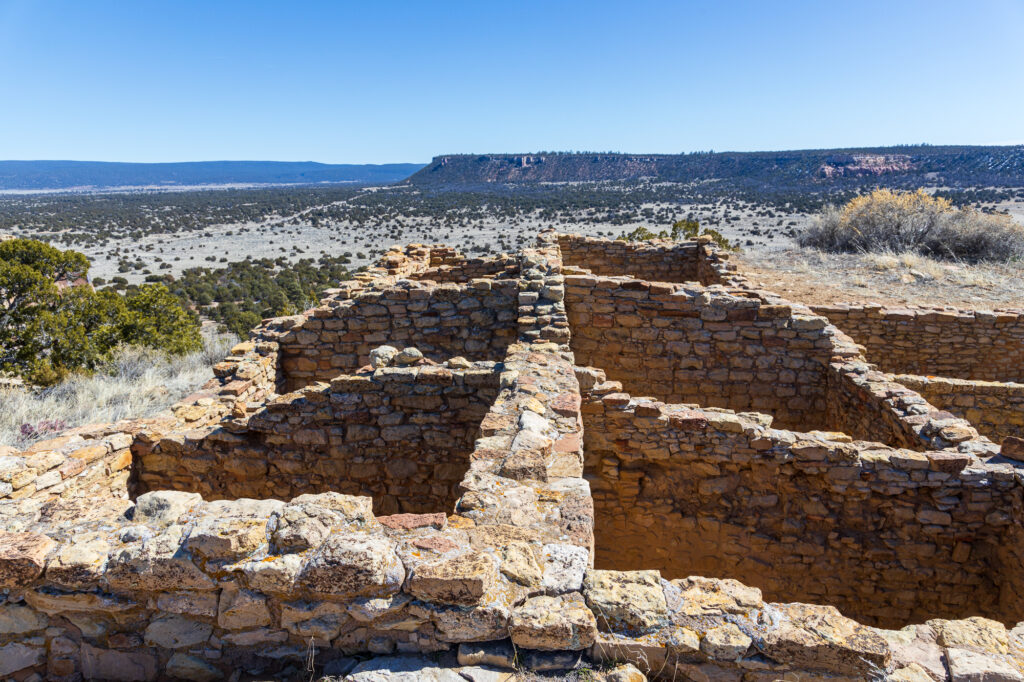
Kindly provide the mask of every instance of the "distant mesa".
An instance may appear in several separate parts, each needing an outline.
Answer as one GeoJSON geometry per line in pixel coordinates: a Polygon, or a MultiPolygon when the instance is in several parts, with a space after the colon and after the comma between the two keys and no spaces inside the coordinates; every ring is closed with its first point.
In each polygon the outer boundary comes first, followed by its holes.
{"type": "Polygon", "coordinates": [[[327,164],[311,162],[223,161],[168,163],[128,163],[77,161],[0,161],[0,190],[105,189],[135,187],[160,187],[220,185],[271,185],[337,183],[390,184],[404,179],[421,168],[423,164],[327,164]]]}
{"type": "Polygon", "coordinates": [[[440,155],[406,180],[408,184],[423,186],[462,186],[510,184],[655,180],[666,182],[692,182],[710,180],[724,180],[743,186],[804,191],[834,184],[851,185],[884,175],[896,185],[938,184],[953,187],[982,186],[1024,186],[1024,146],[951,146],[906,145],[893,147],[753,152],[701,152],[682,154],[554,153],[526,154],[440,155]]]}

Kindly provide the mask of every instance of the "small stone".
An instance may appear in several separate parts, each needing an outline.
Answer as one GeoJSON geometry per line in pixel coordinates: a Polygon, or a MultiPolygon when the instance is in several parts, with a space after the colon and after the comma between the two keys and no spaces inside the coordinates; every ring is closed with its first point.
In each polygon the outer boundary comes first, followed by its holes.
{"type": "Polygon", "coordinates": [[[46,660],[46,648],[41,646],[31,646],[21,643],[13,642],[0,647],[0,675],[7,676],[30,667],[43,664],[46,660]]]}
{"type": "Polygon", "coordinates": [[[503,640],[460,644],[458,648],[458,662],[464,666],[489,666],[509,670],[516,669],[516,651],[510,639],[503,640]]]}
{"type": "Polygon", "coordinates": [[[887,682],[934,682],[933,676],[929,675],[926,669],[916,663],[912,663],[909,665],[898,669],[892,672],[887,678],[887,682]]]}
{"type": "Polygon", "coordinates": [[[229,584],[221,590],[218,611],[218,624],[221,628],[236,630],[254,628],[272,624],[272,618],[263,596],[245,589],[240,589],[233,584],[229,584]]]}
{"type": "Polygon", "coordinates": [[[56,543],[48,536],[32,533],[11,533],[0,531],[0,587],[15,587],[27,585],[42,575],[46,562],[46,556],[56,543]]]}
{"type": "Polygon", "coordinates": [[[81,646],[81,674],[86,679],[116,680],[128,682],[157,680],[157,669],[158,663],[156,655],[148,651],[130,652],[99,648],[83,642],[81,646]]]}
{"type": "Polygon", "coordinates": [[[395,347],[387,345],[382,345],[370,351],[369,355],[370,363],[373,368],[380,368],[390,366],[398,351],[395,347]]]}
{"type": "Polygon", "coordinates": [[[397,353],[394,357],[394,364],[401,366],[406,366],[411,365],[423,359],[423,353],[414,347],[407,347],[397,352],[397,353]]]}
{"type": "Polygon", "coordinates": [[[542,551],[543,561],[543,567],[542,588],[547,595],[555,595],[578,591],[582,588],[584,575],[589,561],[589,553],[586,548],[574,545],[554,543],[543,545],[542,551]]]}
{"type": "Polygon", "coordinates": [[[436,563],[417,566],[407,583],[406,590],[414,596],[425,601],[460,606],[469,606],[479,603],[484,596],[497,579],[497,572],[494,561],[489,554],[480,552],[460,555],[436,563]]]}
{"type": "Polygon", "coordinates": [[[523,542],[513,542],[501,548],[501,572],[510,580],[526,587],[532,587],[540,584],[542,577],[542,572],[535,559],[531,546],[523,542]]]}
{"type": "Polygon", "coordinates": [[[634,665],[629,663],[618,666],[604,674],[601,682],[647,682],[647,677],[634,665]]]}
{"type": "Polygon", "coordinates": [[[27,606],[7,603],[0,606],[0,635],[11,634],[21,634],[44,629],[48,623],[48,618],[44,615],[27,606]]]}
{"type": "Polygon", "coordinates": [[[212,633],[212,627],[208,624],[175,615],[159,618],[151,622],[145,631],[145,641],[149,645],[172,649],[190,647],[206,642],[212,633]]]}
{"type": "Polygon", "coordinates": [[[133,520],[138,523],[144,523],[166,525],[176,523],[182,514],[195,508],[203,502],[200,494],[166,490],[144,493],[137,498],[134,509],[133,520]]]}
{"type": "Polygon", "coordinates": [[[212,682],[223,677],[221,671],[201,659],[177,651],[168,661],[165,672],[171,677],[196,682],[212,682]]]}
{"type": "Polygon", "coordinates": [[[733,661],[743,657],[752,642],[751,638],[742,632],[735,624],[729,623],[710,629],[701,642],[700,647],[701,651],[714,660],[733,661]]]}
{"type": "Polygon", "coordinates": [[[463,370],[470,369],[472,365],[465,357],[457,356],[450,359],[445,363],[450,369],[463,370]]]}
{"type": "Polygon", "coordinates": [[[667,604],[658,571],[632,571],[626,572],[592,569],[587,571],[582,585],[587,604],[598,616],[602,630],[620,633],[626,632],[647,631],[664,623],[667,619],[667,604]]]}
{"type": "Polygon", "coordinates": [[[1000,452],[1002,456],[1019,461],[1024,461],[1024,438],[1012,436],[1007,436],[1002,442],[1000,452]]]}
{"type": "Polygon", "coordinates": [[[951,682],[1024,682],[1024,676],[1006,657],[986,654],[959,648],[948,648],[946,652],[951,682]]]}
{"type": "Polygon", "coordinates": [[[510,633],[513,643],[524,648],[543,650],[579,650],[592,646],[597,634],[597,625],[593,613],[588,609],[579,593],[559,597],[539,596],[531,598],[513,611],[510,627],[510,633]]]}

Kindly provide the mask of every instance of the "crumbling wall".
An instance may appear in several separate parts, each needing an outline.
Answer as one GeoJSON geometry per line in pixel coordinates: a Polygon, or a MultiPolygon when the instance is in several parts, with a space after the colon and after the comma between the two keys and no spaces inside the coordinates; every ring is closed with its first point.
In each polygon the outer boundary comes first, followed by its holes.
{"type": "Polygon", "coordinates": [[[626,275],[648,280],[670,282],[701,282],[707,284],[716,282],[701,279],[709,273],[701,270],[700,263],[704,256],[702,246],[696,242],[674,242],[667,240],[658,240],[651,242],[634,242],[586,237],[579,235],[562,234],[557,237],[563,264],[587,269],[597,275],[606,276],[626,275]]]}
{"type": "Polygon", "coordinates": [[[370,350],[383,344],[398,347],[415,346],[429,358],[438,361],[460,355],[470,360],[500,360],[506,347],[516,336],[517,280],[478,279],[466,284],[402,281],[377,288],[356,288],[344,291],[348,298],[332,298],[308,315],[270,321],[259,330],[260,337],[280,344],[280,362],[285,378],[285,390],[294,390],[315,381],[327,381],[341,373],[350,373],[367,364],[370,350]]]}
{"type": "Polygon", "coordinates": [[[965,379],[999,381],[1024,381],[1024,313],[1018,310],[994,312],[920,308],[892,309],[875,304],[814,306],[813,310],[821,314],[867,349],[867,357],[884,371],[899,374],[934,375],[965,379]]]}
{"type": "Polygon", "coordinates": [[[597,519],[595,567],[619,570],[654,567],[667,577],[697,575],[734,578],[760,588],[767,596],[834,605],[844,613],[874,625],[895,626],[936,617],[988,616],[1013,624],[1021,614],[1000,597],[1005,585],[1012,594],[1024,584],[1015,565],[1002,563],[998,551],[1017,539],[1007,533],[1022,501],[1022,487],[1010,465],[981,465],[969,454],[899,450],[873,444],[828,442],[800,434],[769,429],[735,414],[638,401],[621,392],[595,396],[583,404],[586,473],[592,488],[597,519]]]}
{"type": "MultiPolygon", "coordinates": [[[[276,340],[347,305],[381,305],[381,292],[437,290],[437,285],[405,281],[436,269],[456,281],[476,273],[469,261],[438,247],[410,245],[333,291],[321,312],[272,321],[216,368],[217,378],[160,419],[82,430],[26,453],[0,453],[0,481],[61,472],[73,453],[96,445],[96,483],[115,483],[109,503],[48,486],[0,502],[0,673],[18,680],[138,679],[294,676],[309,660],[341,666],[346,655],[430,653],[457,648],[459,662],[548,670],[579,660],[632,660],[657,679],[881,679],[1024,679],[1024,629],[989,620],[946,621],[936,614],[985,613],[1011,623],[1024,611],[1022,486],[1013,465],[984,460],[993,451],[982,440],[952,441],[962,428],[862,361],[853,343],[806,311],[762,292],[654,284],[621,278],[613,303],[646,323],[624,327],[654,361],[669,354],[663,330],[718,333],[732,314],[740,345],[754,341],[802,359],[828,348],[824,370],[853,394],[842,417],[854,435],[891,416],[920,440],[927,453],[770,429],[764,416],[631,399],[596,369],[575,368],[565,303],[571,304],[555,233],[544,232],[537,247],[517,254],[512,280],[500,274],[444,287],[467,295],[509,287],[511,341],[475,366],[454,358],[441,367],[408,353],[385,369],[349,372],[280,397],[290,380],[279,361],[276,340]],[[373,499],[332,492],[362,473],[316,468],[338,452],[361,466],[406,468],[386,473],[390,493],[432,513],[377,515],[373,499]],[[139,485],[173,479],[188,489],[214,487],[234,465],[238,493],[290,497],[314,482],[328,492],[275,499],[204,500],[191,491],[152,491],[127,500],[126,470],[108,464],[127,458],[119,433],[129,435],[139,485]],[[928,622],[896,632],[867,628],[826,605],[765,602],[759,589],[730,579],[742,575],[774,594],[837,604],[872,623],[928,622]],[[603,571],[602,561],[642,570],[603,571]],[[444,480],[461,465],[456,492],[444,480]],[[683,577],[700,570],[730,577],[683,577]]],[[[400,332],[413,297],[383,300],[388,314],[360,317],[419,345],[418,331],[400,332]]],[[[349,329],[346,339],[319,339],[322,326],[317,341],[353,343],[377,328],[349,329]]],[[[603,331],[614,310],[588,311],[603,331]]],[[[829,388],[823,410],[828,421],[838,411],[829,388]]],[[[727,337],[708,342],[726,358],[727,337]]],[[[411,508],[377,503],[378,512],[411,508]]],[[[361,491],[380,493],[369,477],[361,491]]]]}
{"type": "Polygon", "coordinates": [[[435,248],[432,252],[431,266],[409,277],[418,280],[430,280],[440,283],[446,282],[467,283],[474,279],[483,278],[506,278],[515,277],[518,272],[518,259],[513,255],[500,255],[495,257],[477,258],[464,258],[453,249],[449,249],[454,255],[439,253],[435,248]]]}
{"type": "Polygon", "coordinates": [[[443,366],[386,367],[353,375],[340,375],[327,384],[316,384],[276,398],[252,414],[195,429],[185,439],[172,435],[136,448],[137,492],[166,489],[201,493],[205,499],[264,498],[289,499],[301,494],[333,491],[372,497],[377,513],[434,512],[452,508],[457,495],[456,486],[465,473],[479,426],[498,390],[498,374],[493,363],[482,362],[454,369],[443,366]]]}
{"type": "Polygon", "coordinates": [[[969,422],[933,405],[917,392],[899,383],[867,363],[854,361],[834,363],[829,367],[828,408],[828,420],[832,429],[846,433],[857,439],[877,441],[895,447],[902,447],[920,450],[939,450],[961,445],[972,448],[977,455],[994,454],[997,445],[985,440],[969,422]]]}
{"type": "Polygon", "coordinates": [[[627,391],[677,403],[689,403],[740,410],[755,410],[773,415],[779,425],[806,430],[827,428],[827,367],[841,343],[833,340],[835,330],[821,317],[794,314],[791,306],[768,304],[756,297],[733,296],[719,290],[623,278],[566,275],[566,302],[572,330],[571,347],[579,364],[601,367],[610,379],[621,381],[627,391]]]}
{"type": "Polygon", "coordinates": [[[1024,438],[1024,384],[1011,382],[973,381],[969,380],[901,374],[894,376],[893,380],[916,391],[926,398],[929,403],[967,420],[983,435],[998,443],[1008,437],[1024,438]]]}

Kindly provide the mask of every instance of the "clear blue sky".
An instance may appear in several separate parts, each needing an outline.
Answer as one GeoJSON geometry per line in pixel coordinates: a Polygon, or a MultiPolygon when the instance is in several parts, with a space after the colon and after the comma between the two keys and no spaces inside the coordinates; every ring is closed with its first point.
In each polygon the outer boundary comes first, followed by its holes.
{"type": "Polygon", "coordinates": [[[64,159],[142,161],[249,159],[364,163],[425,161],[441,153],[576,150],[663,152],[857,146],[923,142],[977,144],[1024,143],[1024,0],[871,0],[648,2],[494,0],[397,2],[170,0],[166,1],[0,0],[0,159],[64,159]]]}

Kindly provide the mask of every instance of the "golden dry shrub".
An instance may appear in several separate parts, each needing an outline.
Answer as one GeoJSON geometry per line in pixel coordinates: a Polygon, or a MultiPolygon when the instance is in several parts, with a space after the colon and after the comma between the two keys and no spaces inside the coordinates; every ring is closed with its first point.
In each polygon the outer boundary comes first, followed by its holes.
{"type": "Polygon", "coordinates": [[[938,258],[973,262],[1014,260],[1024,258],[1024,227],[1014,221],[1009,215],[984,213],[971,208],[958,209],[946,198],[933,196],[921,189],[911,192],[878,189],[868,194],[856,197],[841,208],[828,206],[811,226],[799,235],[798,243],[828,251],[853,252],[911,252],[938,258]]]}

